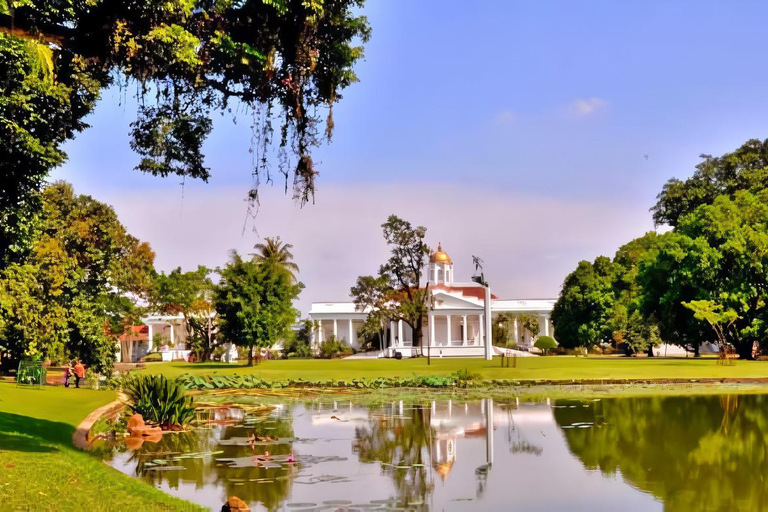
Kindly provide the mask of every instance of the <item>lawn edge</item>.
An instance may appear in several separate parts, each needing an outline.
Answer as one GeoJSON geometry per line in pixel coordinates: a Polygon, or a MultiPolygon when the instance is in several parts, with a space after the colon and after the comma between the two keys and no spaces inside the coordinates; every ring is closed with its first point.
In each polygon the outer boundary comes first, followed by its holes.
{"type": "Polygon", "coordinates": [[[81,450],[88,450],[91,448],[89,439],[91,430],[94,424],[101,418],[106,415],[116,412],[124,406],[123,397],[119,394],[117,398],[111,402],[96,409],[87,415],[77,426],[72,436],[72,442],[75,447],[81,450]]]}

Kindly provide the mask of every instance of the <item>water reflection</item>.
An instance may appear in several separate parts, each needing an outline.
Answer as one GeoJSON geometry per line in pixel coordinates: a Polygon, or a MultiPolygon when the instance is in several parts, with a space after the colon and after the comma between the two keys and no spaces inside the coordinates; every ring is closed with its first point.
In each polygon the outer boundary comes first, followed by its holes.
{"type": "MultiPolygon", "coordinates": [[[[366,407],[349,403],[310,400],[285,402],[272,409],[245,403],[229,408],[210,408],[199,418],[204,428],[191,433],[165,435],[160,443],[145,443],[134,451],[121,444],[108,455],[111,465],[170,493],[217,510],[229,495],[238,495],[255,510],[350,510],[403,508],[413,510],[612,510],[650,510],[663,508],[642,484],[627,485],[618,475],[628,478],[632,470],[623,468],[624,460],[606,460],[606,456],[628,457],[632,454],[607,450],[626,434],[639,433],[635,423],[615,437],[613,405],[603,402],[555,405],[541,404],[495,403],[491,400],[469,402],[440,401],[411,404],[398,401],[384,406],[366,407]],[[589,436],[609,435],[594,441],[589,436]]],[[[641,410],[636,420],[649,425],[652,412],[641,410]]],[[[723,425],[731,432],[740,426],[741,420],[728,420],[723,425]]],[[[647,443],[659,442],[658,435],[647,443]]]]}
{"type": "Polygon", "coordinates": [[[665,398],[647,398],[604,400],[587,409],[576,403],[560,403],[555,410],[555,420],[563,427],[570,451],[589,469],[598,469],[607,476],[620,474],[628,482],[664,501],[666,510],[768,510],[768,490],[763,477],[768,470],[768,400],[762,395],[727,395],[718,397],[665,398]],[[578,428],[589,424],[592,428],[578,428]]]}

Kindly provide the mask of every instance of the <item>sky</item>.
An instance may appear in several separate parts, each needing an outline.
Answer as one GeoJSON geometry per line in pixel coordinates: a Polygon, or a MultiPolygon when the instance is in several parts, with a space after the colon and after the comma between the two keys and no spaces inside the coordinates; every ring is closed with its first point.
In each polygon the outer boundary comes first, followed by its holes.
{"type": "Polygon", "coordinates": [[[50,177],[70,181],[77,191],[111,204],[131,233],[153,246],[158,270],[225,265],[232,248],[247,254],[263,237],[276,236],[291,244],[305,289],[297,306],[306,315],[312,302],[349,301],[349,290],[358,275],[374,274],[388,254],[379,226],[393,213],[427,229],[427,243],[435,249],[439,241],[454,261],[456,280],[468,281],[472,273],[471,255],[482,256],[493,293],[503,298],[555,298],[566,275],[582,260],[613,254],[620,245],[654,228],[649,211],[666,179],[690,177],[702,153],[717,155],[733,150],[750,138],[768,138],[768,67],[763,34],[768,2],[655,0],[620,1],[538,1],[368,0],[363,10],[372,27],[372,37],[356,70],[361,81],[345,90],[333,113],[336,126],[332,143],[315,152],[320,172],[315,203],[302,208],[283,192],[282,182],[263,189],[260,211],[251,218],[244,198],[252,183],[249,120],[217,115],[205,151],[212,176],[209,182],[152,177],[133,170],[139,159],[129,148],[128,130],[136,112],[130,90],[107,90],[88,121],[92,126],[65,147],[70,159],[50,177]]]}

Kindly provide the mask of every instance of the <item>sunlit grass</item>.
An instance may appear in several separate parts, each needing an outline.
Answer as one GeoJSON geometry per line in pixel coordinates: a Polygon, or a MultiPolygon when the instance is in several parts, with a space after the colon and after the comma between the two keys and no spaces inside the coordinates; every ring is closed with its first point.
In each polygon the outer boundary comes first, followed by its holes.
{"type": "Polygon", "coordinates": [[[516,368],[502,368],[498,357],[489,362],[482,359],[434,358],[429,366],[425,357],[398,361],[393,359],[361,360],[333,360],[297,359],[265,361],[251,368],[241,364],[211,363],[148,363],[144,371],[174,377],[187,373],[198,375],[222,374],[226,375],[254,373],[267,380],[292,379],[319,380],[388,377],[401,377],[413,375],[446,375],[465,369],[486,379],[533,379],[556,380],[585,379],[689,379],[712,378],[757,378],[768,377],[768,362],[736,361],[730,366],[719,365],[715,358],[631,358],[609,357],[550,357],[517,358],[516,368]]]}
{"type": "Polygon", "coordinates": [[[26,389],[0,383],[0,510],[97,510],[101,511],[142,510],[198,510],[195,506],[169,496],[139,481],[122,474],[103,463],[95,456],[75,449],[71,443],[71,438],[77,424],[92,411],[115,399],[115,392],[47,387],[40,389],[26,389]]]}

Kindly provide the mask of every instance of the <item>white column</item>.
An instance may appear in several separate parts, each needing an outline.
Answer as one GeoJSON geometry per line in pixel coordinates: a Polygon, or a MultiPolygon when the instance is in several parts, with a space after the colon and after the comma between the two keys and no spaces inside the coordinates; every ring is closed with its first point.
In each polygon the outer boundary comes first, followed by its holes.
{"type": "Polygon", "coordinates": [[[479,334],[479,346],[483,346],[485,338],[484,335],[484,323],[483,316],[481,313],[479,316],[478,314],[479,334]]]}
{"type": "Polygon", "coordinates": [[[404,342],[403,337],[403,322],[402,320],[398,320],[398,340],[399,346],[403,346],[404,342]]]}
{"type": "Polygon", "coordinates": [[[151,352],[153,347],[153,325],[151,324],[147,324],[148,328],[148,352],[151,352]]]}
{"type": "Polygon", "coordinates": [[[348,324],[349,333],[347,343],[351,346],[353,346],[355,342],[353,330],[353,323],[352,319],[349,319],[348,324]]]}
{"type": "Polygon", "coordinates": [[[439,265],[435,264],[433,266],[433,282],[436,283],[437,283],[438,270],[438,266],[439,265]]]}
{"type": "Polygon", "coordinates": [[[516,345],[520,344],[518,328],[518,318],[516,315],[514,318],[513,334],[514,336],[514,345],[516,345]]]}
{"type": "Polygon", "coordinates": [[[173,346],[174,344],[174,325],[171,323],[169,323],[170,337],[170,345],[173,346]]]}
{"type": "Polygon", "coordinates": [[[463,335],[462,342],[463,346],[467,346],[468,343],[467,334],[468,327],[467,322],[467,315],[463,315],[463,322],[462,337],[463,335]]]}
{"type": "Polygon", "coordinates": [[[338,338],[338,324],[337,319],[334,318],[333,323],[333,333],[334,337],[338,338]]]}
{"type": "Polygon", "coordinates": [[[492,340],[492,334],[491,323],[492,319],[491,310],[491,295],[490,286],[486,286],[485,289],[484,312],[485,334],[485,356],[486,360],[491,360],[493,355],[492,340]]]}
{"type": "Polygon", "coordinates": [[[395,347],[395,340],[396,334],[395,327],[395,323],[394,321],[390,321],[390,347],[395,347]]]}
{"type": "Polygon", "coordinates": [[[317,345],[319,346],[323,341],[323,333],[322,320],[318,320],[318,330],[317,345]]]}
{"type": "Polygon", "coordinates": [[[545,336],[549,336],[549,320],[548,316],[544,315],[543,314],[542,319],[543,319],[544,333],[545,336]]]}
{"type": "Polygon", "coordinates": [[[452,330],[452,328],[451,315],[446,315],[447,321],[447,346],[451,346],[452,330]]]}
{"type": "Polygon", "coordinates": [[[428,315],[429,325],[430,335],[429,342],[430,346],[435,346],[435,319],[433,314],[428,315]]]}

